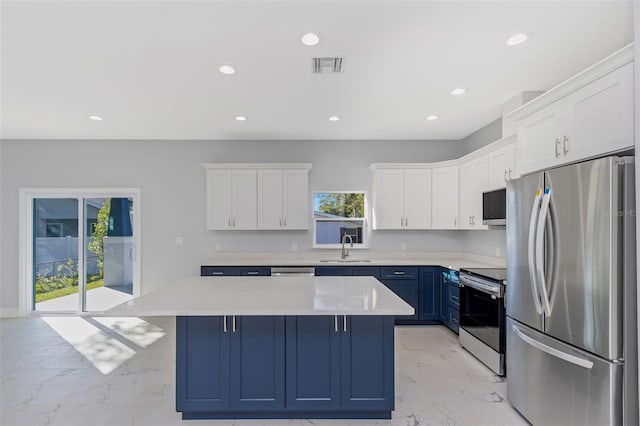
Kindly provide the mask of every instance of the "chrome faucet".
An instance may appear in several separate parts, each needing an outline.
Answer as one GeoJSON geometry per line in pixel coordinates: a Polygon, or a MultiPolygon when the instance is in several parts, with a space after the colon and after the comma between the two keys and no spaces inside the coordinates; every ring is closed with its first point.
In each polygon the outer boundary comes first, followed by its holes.
{"type": "Polygon", "coordinates": [[[345,248],[345,244],[347,237],[349,240],[350,246],[353,247],[353,242],[352,237],[348,234],[345,233],[342,238],[342,243],[341,258],[342,260],[346,259],[349,255],[349,250],[345,248]]]}

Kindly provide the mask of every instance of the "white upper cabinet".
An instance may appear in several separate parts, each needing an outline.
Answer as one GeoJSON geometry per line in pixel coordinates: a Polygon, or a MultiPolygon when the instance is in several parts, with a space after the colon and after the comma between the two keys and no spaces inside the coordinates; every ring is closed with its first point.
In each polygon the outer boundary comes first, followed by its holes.
{"type": "Polygon", "coordinates": [[[308,175],[311,164],[203,164],[207,171],[207,229],[216,230],[241,230],[308,229],[309,204],[308,191],[308,175]]]}
{"type": "Polygon", "coordinates": [[[404,170],[404,229],[429,229],[431,226],[431,188],[432,184],[431,179],[431,170],[411,169],[404,170]]]}
{"type": "Polygon", "coordinates": [[[633,53],[632,46],[627,46],[537,98],[510,114],[518,125],[518,158],[519,172],[524,174],[633,147],[634,142],[633,107],[633,53]]]}
{"type": "Polygon", "coordinates": [[[488,154],[483,156],[471,159],[464,163],[460,167],[459,198],[459,229],[488,229],[487,226],[482,224],[482,193],[488,189],[488,154]]]}
{"type": "Polygon", "coordinates": [[[308,195],[308,170],[304,169],[264,169],[258,171],[258,228],[267,230],[288,229],[308,229],[309,204],[308,195]]]}
{"type": "Polygon", "coordinates": [[[263,170],[258,170],[258,227],[261,229],[281,229],[283,225],[283,184],[282,177],[284,172],[280,169],[267,169],[263,170]]]}
{"type": "Polygon", "coordinates": [[[429,229],[431,225],[431,171],[427,169],[374,169],[374,188],[373,229],[429,229]]]}
{"type": "Polygon", "coordinates": [[[432,170],[432,228],[437,229],[458,229],[458,201],[459,189],[458,166],[437,167],[432,170]]]}
{"type": "Polygon", "coordinates": [[[519,177],[516,166],[516,148],[515,137],[512,137],[513,142],[508,145],[488,153],[488,185],[487,190],[493,190],[503,188],[505,188],[508,181],[519,177]]]}
{"type": "Polygon", "coordinates": [[[304,230],[308,229],[309,217],[311,213],[311,206],[309,199],[308,177],[309,173],[309,169],[296,169],[286,170],[283,170],[283,216],[284,224],[283,228],[288,229],[292,229],[304,230]]]}
{"type": "Polygon", "coordinates": [[[218,230],[228,230],[232,229],[243,230],[257,229],[256,199],[257,187],[256,170],[244,169],[240,170],[222,169],[207,170],[207,229],[218,230]]]}

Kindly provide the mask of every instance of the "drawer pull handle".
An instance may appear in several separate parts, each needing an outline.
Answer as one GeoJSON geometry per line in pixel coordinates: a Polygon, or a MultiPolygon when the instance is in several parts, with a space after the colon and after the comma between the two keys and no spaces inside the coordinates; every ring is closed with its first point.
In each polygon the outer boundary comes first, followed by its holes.
{"type": "Polygon", "coordinates": [[[459,297],[454,295],[453,297],[452,295],[452,300],[457,301],[459,301],[459,297]]]}
{"type": "Polygon", "coordinates": [[[459,324],[459,322],[456,318],[452,318],[452,322],[455,324],[459,324]]]}
{"type": "Polygon", "coordinates": [[[259,272],[257,271],[249,271],[248,270],[247,275],[259,275],[259,272]]]}
{"type": "Polygon", "coordinates": [[[394,271],[394,275],[404,275],[407,274],[403,271],[394,271]]]}
{"type": "Polygon", "coordinates": [[[212,275],[217,276],[225,275],[224,274],[224,272],[216,271],[212,272],[212,275]]]}

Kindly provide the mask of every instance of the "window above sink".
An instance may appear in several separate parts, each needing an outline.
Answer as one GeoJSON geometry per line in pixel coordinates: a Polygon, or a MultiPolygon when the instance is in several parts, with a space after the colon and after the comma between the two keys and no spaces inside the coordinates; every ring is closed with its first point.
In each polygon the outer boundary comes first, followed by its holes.
{"type": "Polygon", "coordinates": [[[313,194],[314,248],[328,248],[333,249],[342,247],[342,240],[346,237],[346,248],[368,248],[367,233],[367,218],[366,191],[318,191],[313,194]]]}

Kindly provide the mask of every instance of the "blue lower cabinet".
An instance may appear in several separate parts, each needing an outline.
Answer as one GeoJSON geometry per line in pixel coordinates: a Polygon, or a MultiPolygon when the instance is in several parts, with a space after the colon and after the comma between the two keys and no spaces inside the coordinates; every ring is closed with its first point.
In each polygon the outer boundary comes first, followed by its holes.
{"type": "Polygon", "coordinates": [[[439,320],[440,289],[441,285],[441,268],[435,267],[428,268],[420,268],[420,286],[419,315],[419,319],[425,321],[433,321],[435,322],[439,320]]]}
{"type": "Polygon", "coordinates": [[[284,343],[284,317],[257,316],[253,317],[235,317],[235,331],[232,317],[204,316],[176,317],[176,410],[186,412],[264,411],[283,410],[285,403],[284,380],[285,352],[284,343]]]}
{"type": "MultiPolygon", "coordinates": [[[[235,331],[232,323],[230,331],[231,341],[231,388],[230,408],[235,411],[274,411],[283,410],[285,405],[285,335],[284,316],[236,316],[235,321],[235,331]]],[[[228,317],[233,323],[234,317],[228,317]]]]}
{"type": "Polygon", "coordinates": [[[223,317],[201,316],[191,316],[187,317],[176,317],[176,411],[199,411],[228,410],[230,406],[230,334],[224,331],[223,317]]]}
{"type": "Polygon", "coordinates": [[[260,317],[238,316],[224,319],[220,317],[177,317],[176,407],[184,419],[295,418],[390,418],[394,405],[394,345],[393,316],[337,316],[260,317]]]}
{"type": "Polygon", "coordinates": [[[373,316],[350,316],[340,318],[343,320],[341,336],[341,404],[343,409],[369,411],[394,410],[394,324],[393,317],[373,316]]]}
{"type": "Polygon", "coordinates": [[[380,279],[381,276],[380,267],[370,266],[353,266],[351,269],[351,276],[370,276],[375,278],[380,279]]]}
{"type": "Polygon", "coordinates": [[[411,280],[399,279],[387,280],[383,279],[382,282],[393,292],[414,308],[414,315],[395,315],[396,323],[400,323],[406,320],[413,321],[419,319],[419,280],[411,280]]]}
{"type": "Polygon", "coordinates": [[[287,366],[286,401],[287,409],[298,411],[336,410],[340,409],[340,388],[341,384],[340,369],[341,324],[336,323],[336,316],[299,316],[286,318],[286,328],[287,366]]]}

